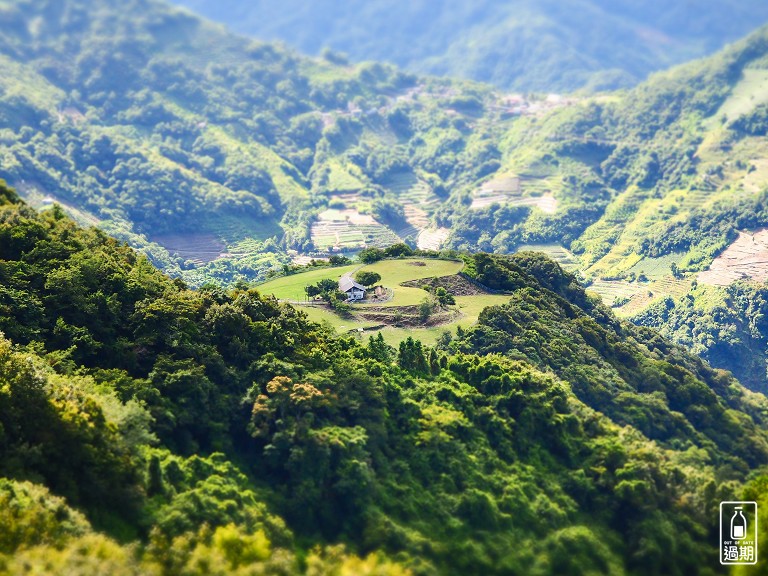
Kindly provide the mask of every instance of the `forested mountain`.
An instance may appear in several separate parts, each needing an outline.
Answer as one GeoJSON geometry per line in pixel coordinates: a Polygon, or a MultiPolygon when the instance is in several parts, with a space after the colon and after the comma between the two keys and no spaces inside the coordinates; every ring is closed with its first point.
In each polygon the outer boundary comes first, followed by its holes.
{"type": "Polygon", "coordinates": [[[574,270],[621,315],[658,328],[755,389],[766,390],[767,332],[763,327],[761,287],[748,286],[750,278],[762,279],[761,242],[737,235],[768,225],[765,192],[768,181],[768,150],[765,145],[768,80],[768,33],[764,28],[713,57],[661,73],[629,92],[578,98],[539,98],[502,95],[483,85],[416,77],[377,63],[351,65],[332,53],[316,59],[301,57],[279,46],[247,40],[154,0],[88,2],[0,1],[0,118],[0,173],[37,208],[58,204],[82,223],[93,224],[144,251],[156,265],[193,286],[259,279],[315,257],[404,241],[422,247],[506,253],[524,248],[542,250],[574,270]],[[740,267],[732,252],[758,261],[740,267]]]}
{"type": "Polygon", "coordinates": [[[537,254],[466,256],[466,273],[484,285],[509,292],[509,303],[485,310],[476,328],[460,332],[432,350],[409,338],[394,350],[377,338],[335,337],[290,307],[247,288],[189,290],[155,270],[146,259],[97,230],[79,228],[57,208],[38,215],[0,185],[0,403],[0,574],[37,573],[112,574],[484,574],[714,574],[717,502],[743,494],[765,501],[766,477],[748,475],[768,463],[768,402],[651,331],[621,321],[553,262],[537,254]]]}
{"type": "Polygon", "coordinates": [[[495,99],[487,87],[435,80],[423,81],[381,64],[350,65],[300,57],[277,46],[242,39],[154,0],[88,2],[84,0],[48,1],[0,2],[1,140],[0,173],[36,206],[59,202],[86,223],[92,223],[148,249],[156,262],[177,273],[226,254],[227,258],[184,276],[198,285],[213,277],[225,281],[262,275],[269,267],[289,262],[285,249],[311,252],[392,243],[419,233],[413,222],[425,227],[440,198],[456,186],[470,184],[496,169],[498,153],[489,136],[499,128],[493,121],[502,113],[485,109],[495,99]],[[159,244],[182,254],[173,261],[159,244]]]}
{"type": "Polygon", "coordinates": [[[708,0],[694,4],[685,0],[635,2],[631,0],[582,0],[565,2],[553,0],[484,0],[469,2],[454,0],[368,0],[364,2],[341,2],[330,0],[272,2],[268,0],[245,2],[238,0],[174,0],[214,20],[222,21],[236,31],[267,40],[282,40],[308,54],[319,54],[325,48],[348,53],[353,61],[373,60],[391,62],[412,72],[468,78],[494,84],[500,88],[524,91],[563,92],[581,88],[602,89],[632,86],[645,78],[649,73],[714,52],[768,22],[768,5],[759,1],[708,0]]]}
{"type": "Polygon", "coordinates": [[[460,250],[510,252],[524,248],[543,250],[571,268],[623,316],[651,325],[692,348],[716,365],[730,370],[753,389],[766,390],[766,329],[763,323],[764,300],[760,283],[767,277],[765,263],[768,250],[762,228],[768,226],[765,124],[768,87],[768,33],[764,28],[714,57],[659,74],[630,92],[581,100],[541,115],[523,114],[512,123],[499,144],[500,170],[472,191],[457,191],[436,215],[438,222],[451,229],[449,245],[460,250]],[[525,200],[537,198],[533,208],[525,200]]]}

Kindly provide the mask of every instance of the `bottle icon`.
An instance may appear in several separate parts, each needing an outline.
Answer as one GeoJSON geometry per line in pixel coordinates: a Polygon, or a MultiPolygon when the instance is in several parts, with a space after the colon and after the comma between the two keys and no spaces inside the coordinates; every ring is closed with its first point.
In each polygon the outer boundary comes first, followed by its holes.
{"type": "Polygon", "coordinates": [[[738,540],[745,539],[747,534],[747,521],[742,512],[742,507],[734,507],[734,514],[731,519],[731,538],[734,540],[738,540]]]}

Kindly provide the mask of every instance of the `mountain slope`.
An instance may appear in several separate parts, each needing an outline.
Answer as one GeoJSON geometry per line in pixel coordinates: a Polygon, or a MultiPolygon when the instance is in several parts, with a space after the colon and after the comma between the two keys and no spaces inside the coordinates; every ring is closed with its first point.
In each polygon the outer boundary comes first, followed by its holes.
{"type": "Polygon", "coordinates": [[[525,91],[561,92],[586,87],[605,89],[630,86],[642,80],[650,73],[715,51],[768,21],[768,7],[757,1],[734,3],[723,0],[712,0],[692,6],[682,0],[671,2],[643,2],[595,0],[568,2],[517,0],[508,3],[495,0],[467,3],[448,0],[407,2],[335,2],[328,0],[288,3],[192,0],[177,0],[177,4],[187,6],[214,20],[224,22],[234,30],[260,38],[284,41],[308,54],[319,54],[324,47],[348,53],[354,61],[371,60],[392,62],[413,72],[462,77],[491,83],[501,88],[525,91]]]}
{"type": "MultiPolygon", "coordinates": [[[[317,257],[404,241],[424,247],[505,253],[525,248],[544,251],[571,267],[622,316],[634,317],[665,298],[684,299],[697,281],[723,283],[765,269],[757,262],[743,270],[728,259],[746,248],[737,242],[739,231],[755,232],[767,224],[768,150],[765,146],[767,33],[764,29],[711,58],[659,74],[629,92],[578,98],[519,98],[494,93],[488,86],[414,77],[382,64],[348,65],[328,58],[305,59],[274,45],[254,43],[156,1],[104,2],[95,8],[83,0],[0,3],[0,70],[0,113],[7,126],[0,131],[0,172],[37,208],[58,204],[82,223],[93,224],[141,249],[154,263],[193,286],[259,279],[317,257]],[[723,251],[713,270],[699,277],[723,251]]],[[[744,361],[744,350],[708,353],[718,340],[701,336],[699,350],[717,366],[730,370],[755,389],[766,388],[762,362],[744,361]]],[[[758,316],[748,317],[734,343],[763,339],[758,316]]],[[[759,261],[759,241],[745,249],[759,261]]],[[[660,327],[660,319],[644,316],[642,321],[660,327]]],[[[709,333],[703,320],[696,332],[709,333]]]]}
{"type": "Polygon", "coordinates": [[[708,570],[718,500],[735,497],[749,471],[767,463],[766,401],[651,332],[618,321],[554,263],[538,255],[468,257],[469,271],[480,281],[511,292],[509,304],[484,311],[480,326],[431,351],[408,339],[396,351],[377,339],[336,338],[289,307],[248,289],[188,291],[150,267],[145,259],[96,231],[79,229],[57,209],[38,216],[0,185],[0,260],[2,328],[18,345],[0,337],[0,456],[0,499],[15,513],[0,524],[0,573],[13,573],[21,566],[53,566],[56,571],[98,559],[101,573],[154,574],[264,573],[447,574],[657,573],[684,574],[708,570]],[[110,536],[137,543],[130,549],[121,548],[110,536]],[[341,542],[366,560],[332,546],[341,542]],[[665,545],[670,531],[677,535],[674,549],[665,545]]]}
{"type": "Polygon", "coordinates": [[[378,64],[351,66],[300,57],[281,48],[230,35],[219,28],[155,1],[102,2],[95,8],[83,0],[0,3],[0,16],[6,24],[0,34],[0,66],[3,72],[0,114],[5,121],[0,173],[38,207],[57,202],[85,223],[95,223],[151,253],[155,262],[199,285],[212,278],[225,281],[262,276],[267,269],[289,263],[286,248],[306,252],[390,244],[414,236],[429,223],[431,214],[448,188],[470,182],[495,169],[498,154],[490,140],[498,113],[485,109],[494,100],[488,88],[436,80],[425,82],[378,64]],[[200,273],[191,269],[226,255],[200,273]]]}
{"type": "MultiPolygon", "coordinates": [[[[509,203],[498,210],[479,210],[463,213],[445,207],[453,247],[466,250],[513,251],[525,246],[558,255],[620,314],[662,329],[683,344],[692,345],[716,366],[731,370],[753,389],[766,390],[765,361],[761,343],[765,338],[758,286],[744,289],[732,285],[738,281],[761,283],[766,278],[764,236],[761,230],[768,225],[766,157],[765,91],[768,32],[764,28],[716,56],[660,74],[627,93],[583,101],[580,105],[565,107],[541,118],[525,117],[514,123],[500,147],[503,157],[499,173],[517,174],[523,191],[552,191],[559,204],[554,214],[536,213],[509,203]],[[681,311],[667,314],[673,304],[681,311]]],[[[500,188],[498,177],[486,186],[500,188]]]]}

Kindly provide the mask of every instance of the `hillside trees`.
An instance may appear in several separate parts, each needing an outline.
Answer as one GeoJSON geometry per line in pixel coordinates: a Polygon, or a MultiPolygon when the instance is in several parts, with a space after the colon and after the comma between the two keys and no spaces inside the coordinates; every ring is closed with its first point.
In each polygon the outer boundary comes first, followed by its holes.
{"type": "MultiPolygon", "coordinates": [[[[63,567],[101,557],[107,566],[130,573],[205,573],[210,564],[236,573],[252,565],[267,573],[301,573],[304,565],[368,567],[418,574],[510,574],[571,565],[548,549],[571,550],[572,561],[633,573],[698,571],[709,545],[707,527],[717,501],[768,460],[764,401],[650,331],[619,322],[553,262],[537,254],[466,256],[468,274],[494,289],[510,292],[509,304],[484,310],[478,326],[442,340],[439,350],[408,338],[394,350],[380,338],[339,337],[290,307],[248,288],[191,290],[154,270],[143,257],[95,230],[80,230],[57,209],[37,215],[5,192],[0,217],[3,328],[11,328],[17,341],[0,344],[0,473],[16,481],[46,486],[13,488],[19,500],[29,493],[61,519],[61,530],[49,536],[48,512],[20,514],[20,526],[34,526],[23,550],[0,557],[0,571],[13,572],[21,562],[63,567]],[[621,543],[609,552],[592,547],[604,538],[621,543]],[[671,529],[679,536],[675,550],[662,545],[671,529]],[[133,553],[106,535],[137,542],[133,553]],[[330,548],[337,543],[359,552],[364,559],[330,548]],[[92,527],[62,506],[78,507],[92,527]]],[[[14,523],[0,525],[0,543],[19,539],[14,523]]]]}

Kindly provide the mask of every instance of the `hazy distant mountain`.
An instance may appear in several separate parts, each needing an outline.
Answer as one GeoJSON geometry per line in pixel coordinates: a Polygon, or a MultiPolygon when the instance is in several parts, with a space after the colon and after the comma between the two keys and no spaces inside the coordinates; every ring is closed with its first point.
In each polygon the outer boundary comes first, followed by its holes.
{"type": "Polygon", "coordinates": [[[682,0],[638,2],[634,0],[477,0],[472,2],[455,0],[375,0],[357,1],[317,0],[286,0],[278,3],[268,0],[174,0],[230,27],[234,30],[268,40],[282,40],[312,55],[326,47],[347,53],[354,60],[389,61],[414,72],[457,76],[490,82],[502,87],[528,91],[566,91],[584,87],[613,88],[633,85],[653,71],[711,53],[768,21],[768,3],[761,0],[704,0],[697,2],[682,0]]]}

